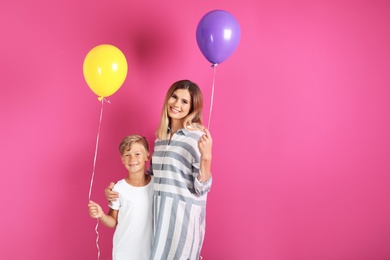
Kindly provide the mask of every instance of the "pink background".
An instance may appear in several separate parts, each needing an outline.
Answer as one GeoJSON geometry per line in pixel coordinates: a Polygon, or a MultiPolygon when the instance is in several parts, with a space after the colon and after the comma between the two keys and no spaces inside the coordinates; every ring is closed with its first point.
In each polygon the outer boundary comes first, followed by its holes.
{"type": "MultiPolygon", "coordinates": [[[[1,184],[0,259],[97,259],[95,221],[89,217],[87,206],[101,103],[87,86],[82,71],[83,60],[90,49],[106,42],[123,50],[128,62],[129,71],[124,85],[105,103],[92,198],[104,204],[103,190],[110,182],[125,177],[116,147],[126,134],[141,133],[152,143],[166,89],[176,80],[187,78],[197,82],[203,90],[205,99],[204,120],[208,122],[212,87],[213,71],[196,44],[195,34],[196,26],[203,15],[214,9],[226,10],[235,16],[241,27],[241,39],[238,49],[224,62],[217,67],[214,100],[210,129],[214,140],[214,185],[209,195],[206,238],[202,253],[204,259],[331,260],[390,260],[390,137],[390,70],[390,2],[385,0],[349,1],[227,1],[163,1],[43,0],[39,1],[5,0],[0,5],[1,141],[1,184]]],[[[99,225],[101,259],[110,259],[112,230],[99,225]]]]}

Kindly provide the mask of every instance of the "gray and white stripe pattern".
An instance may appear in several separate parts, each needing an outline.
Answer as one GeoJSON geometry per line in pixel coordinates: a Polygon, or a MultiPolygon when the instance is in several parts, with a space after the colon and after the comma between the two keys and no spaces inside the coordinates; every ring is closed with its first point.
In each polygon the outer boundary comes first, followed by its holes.
{"type": "Polygon", "coordinates": [[[212,181],[211,179],[205,183],[200,183],[196,178],[199,173],[199,165],[200,155],[198,147],[198,141],[203,132],[201,131],[189,131],[182,129],[174,134],[170,140],[162,140],[156,139],[154,147],[154,152],[152,158],[152,167],[154,178],[154,198],[153,202],[154,228],[154,236],[151,259],[159,260],[164,259],[182,260],[183,259],[198,259],[204,238],[205,232],[205,225],[207,193],[210,189],[212,181]]]}

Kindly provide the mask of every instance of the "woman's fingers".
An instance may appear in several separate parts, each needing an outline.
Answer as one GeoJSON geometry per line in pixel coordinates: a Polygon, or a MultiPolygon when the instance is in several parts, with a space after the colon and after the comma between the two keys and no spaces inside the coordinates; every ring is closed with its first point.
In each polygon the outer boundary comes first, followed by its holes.
{"type": "Polygon", "coordinates": [[[207,160],[210,159],[211,159],[212,149],[212,140],[210,132],[205,128],[204,130],[205,134],[201,136],[198,142],[199,151],[200,151],[202,158],[207,160]]]}

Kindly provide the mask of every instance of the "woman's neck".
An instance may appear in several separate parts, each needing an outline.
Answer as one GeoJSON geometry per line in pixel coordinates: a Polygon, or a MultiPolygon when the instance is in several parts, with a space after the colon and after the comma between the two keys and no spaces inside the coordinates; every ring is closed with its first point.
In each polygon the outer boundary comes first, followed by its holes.
{"type": "Polygon", "coordinates": [[[172,135],[178,131],[176,130],[178,130],[182,128],[183,128],[183,122],[180,120],[171,120],[170,125],[171,135],[172,135]]]}

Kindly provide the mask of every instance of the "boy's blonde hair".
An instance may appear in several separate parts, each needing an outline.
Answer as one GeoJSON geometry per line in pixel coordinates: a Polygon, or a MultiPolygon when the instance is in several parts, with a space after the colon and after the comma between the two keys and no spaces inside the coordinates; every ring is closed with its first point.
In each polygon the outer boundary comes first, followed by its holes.
{"type": "Polygon", "coordinates": [[[146,153],[149,154],[149,148],[148,143],[145,137],[139,135],[133,134],[135,135],[130,135],[125,137],[121,142],[119,146],[119,150],[121,155],[123,155],[125,151],[129,151],[134,143],[138,143],[142,145],[144,148],[146,153]]]}

